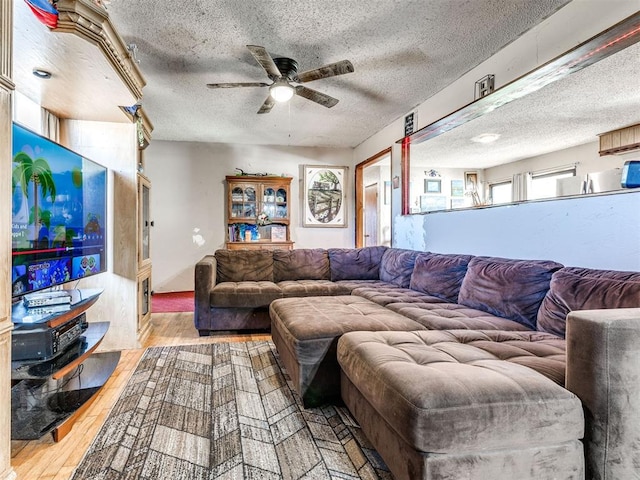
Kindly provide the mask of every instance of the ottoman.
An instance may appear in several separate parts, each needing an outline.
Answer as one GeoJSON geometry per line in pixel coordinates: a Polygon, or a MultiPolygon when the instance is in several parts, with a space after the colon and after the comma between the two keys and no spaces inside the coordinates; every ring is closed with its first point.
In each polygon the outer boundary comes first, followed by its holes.
{"type": "Polygon", "coordinates": [[[577,397],[550,378],[564,381],[564,341],[552,335],[538,332],[511,332],[452,330],[448,331],[386,332],[354,332],[343,335],[338,344],[337,357],[341,367],[342,396],[345,403],[397,479],[502,479],[507,480],[584,479],[584,458],[582,442],[584,423],[581,403],[577,397]]]}
{"type": "Polygon", "coordinates": [[[415,330],[425,330],[422,325],[366,299],[355,296],[323,296],[319,297],[289,298],[275,300],[270,304],[271,332],[273,341],[278,351],[281,360],[302,400],[305,407],[319,406],[327,402],[340,400],[340,368],[336,358],[337,343],[340,336],[346,332],[354,331],[415,330]]]}

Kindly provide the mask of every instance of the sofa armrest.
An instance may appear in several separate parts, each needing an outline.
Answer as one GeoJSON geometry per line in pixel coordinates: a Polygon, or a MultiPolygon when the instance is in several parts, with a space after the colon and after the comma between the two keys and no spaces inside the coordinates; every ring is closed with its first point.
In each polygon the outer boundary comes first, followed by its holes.
{"type": "Polygon", "coordinates": [[[585,455],[588,479],[610,479],[637,478],[637,467],[640,463],[640,378],[640,307],[625,309],[589,310],[570,312],[567,319],[567,361],[566,388],[577,395],[583,403],[585,414],[585,455]]]}
{"type": "Polygon", "coordinates": [[[194,322],[197,328],[208,328],[210,315],[210,293],[216,283],[216,269],[217,263],[214,255],[207,255],[196,263],[194,275],[194,322]]]}

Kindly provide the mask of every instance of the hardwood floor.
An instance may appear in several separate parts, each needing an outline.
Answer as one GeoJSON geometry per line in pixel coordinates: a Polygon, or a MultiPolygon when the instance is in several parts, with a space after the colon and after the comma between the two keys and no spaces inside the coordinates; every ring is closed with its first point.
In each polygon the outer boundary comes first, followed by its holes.
{"type": "Polygon", "coordinates": [[[270,335],[263,333],[235,334],[221,334],[209,337],[200,337],[193,325],[193,313],[167,313],[163,314],[151,314],[152,330],[142,349],[123,350],[118,366],[93,403],[74,425],[70,432],[62,441],[55,443],[49,434],[36,441],[11,441],[12,465],[20,480],[67,480],[81,460],[117,399],[144,351],[146,347],[157,346],[203,343],[253,341],[270,339],[270,335]]]}

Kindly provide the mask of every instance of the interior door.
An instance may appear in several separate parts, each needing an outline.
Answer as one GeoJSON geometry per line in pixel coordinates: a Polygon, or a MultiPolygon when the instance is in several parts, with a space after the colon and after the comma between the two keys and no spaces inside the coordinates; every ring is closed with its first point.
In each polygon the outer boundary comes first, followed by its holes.
{"type": "Polygon", "coordinates": [[[378,245],[378,184],[376,183],[365,187],[365,204],[364,227],[364,247],[378,245]]]}

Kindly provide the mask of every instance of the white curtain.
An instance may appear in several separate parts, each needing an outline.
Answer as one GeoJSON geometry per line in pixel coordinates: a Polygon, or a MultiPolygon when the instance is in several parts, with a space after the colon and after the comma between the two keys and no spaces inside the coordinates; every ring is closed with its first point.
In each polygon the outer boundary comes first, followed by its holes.
{"type": "Polygon", "coordinates": [[[42,123],[41,128],[42,134],[51,140],[59,142],[60,125],[58,117],[57,117],[45,108],[41,108],[41,121],[42,123]]]}
{"type": "Polygon", "coordinates": [[[524,172],[522,173],[517,173],[513,175],[512,184],[512,201],[518,201],[527,200],[527,196],[530,189],[532,177],[532,172],[524,172]]]}

